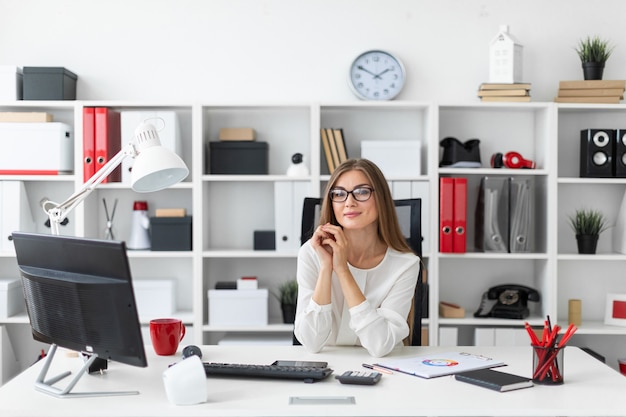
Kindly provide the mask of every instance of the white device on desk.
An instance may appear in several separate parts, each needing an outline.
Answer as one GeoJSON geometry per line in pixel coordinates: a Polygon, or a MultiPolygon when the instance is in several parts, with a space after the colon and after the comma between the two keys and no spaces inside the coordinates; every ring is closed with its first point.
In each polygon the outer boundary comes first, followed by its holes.
{"type": "Polygon", "coordinates": [[[163,381],[167,397],[170,402],[175,405],[190,405],[202,403],[207,400],[208,390],[207,380],[201,360],[199,356],[192,355],[173,365],[163,372],[163,381]]]}

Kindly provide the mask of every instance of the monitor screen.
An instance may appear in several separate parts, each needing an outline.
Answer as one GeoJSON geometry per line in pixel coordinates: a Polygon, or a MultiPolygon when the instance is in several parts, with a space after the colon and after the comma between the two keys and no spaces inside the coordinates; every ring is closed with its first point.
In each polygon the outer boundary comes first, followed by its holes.
{"type": "Polygon", "coordinates": [[[134,296],[129,265],[124,242],[50,235],[14,232],[13,238],[24,291],[25,300],[34,338],[38,341],[89,354],[105,359],[141,367],[148,366],[134,296]]]}

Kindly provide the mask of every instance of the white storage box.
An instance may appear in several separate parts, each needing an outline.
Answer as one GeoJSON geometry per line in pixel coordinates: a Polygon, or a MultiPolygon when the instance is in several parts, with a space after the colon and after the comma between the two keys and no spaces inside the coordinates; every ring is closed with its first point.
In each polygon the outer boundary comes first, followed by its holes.
{"type": "Polygon", "coordinates": [[[421,143],[418,141],[410,141],[361,141],[361,157],[372,161],[380,168],[386,177],[411,176],[419,176],[421,173],[421,143]]]}
{"type": "Polygon", "coordinates": [[[21,280],[19,279],[0,279],[0,318],[7,318],[24,311],[25,303],[22,288],[21,280]]]}
{"type": "Polygon", "coordinates": [[[209,325],[216,326],[263,326],[268,324],[268,289],[258,289],[256,290],[208,290],[208,296],[209,314],[208,319],[209,325]]]}
{"type": "Polygon", "coordinates": [[[36,123],[0,123],[0,165],[0,175],[55,175],[72,173],[74,168],[74,136],[69,125],[58,122],[36,123]]]}
{"type": "Polygon", "coordinates": [[[23,97],[23,78],[22,69],[16,66],[0,65],[0,101],[8,101],[21,100],[23,97]]]}
{"type": "Polygon", "coordinates": [[[172,316],[176,311],[176,292],[175,281],[171,280],[148,280],[134,279],[133,284],[134,292],[138,313],[140,317],[148,319],[167,317],[172,316]]]}

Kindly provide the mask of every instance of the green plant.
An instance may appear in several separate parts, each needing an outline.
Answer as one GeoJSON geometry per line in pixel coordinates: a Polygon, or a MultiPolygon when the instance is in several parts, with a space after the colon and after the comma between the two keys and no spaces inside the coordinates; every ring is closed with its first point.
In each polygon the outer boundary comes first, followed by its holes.
{"type": "Polygon", "coordinates": [[[295,305],[297,301],[298,285],[296,280],[289,280],[279,285],[278,290],[278,295],[274,294],[282,304],[288,304],[295,305]]]}
{"type": "Polygon", "coordinates": [[[585,39],[580,40],[578,45],[575,49],[582,63],[593,62],[605,63],[610,56],[615,46],[610,46],[608,41],[601,39],[597,35],[593,37],[589,36],[585,39]]]}
{"type": "Polygon", "coordinates": [[[608,228],[608,225],[603,213],[598,210],[588,209],[578,209],[574,215],[569,217],[571,226],[577,235],[598,235],[608,228]]]}

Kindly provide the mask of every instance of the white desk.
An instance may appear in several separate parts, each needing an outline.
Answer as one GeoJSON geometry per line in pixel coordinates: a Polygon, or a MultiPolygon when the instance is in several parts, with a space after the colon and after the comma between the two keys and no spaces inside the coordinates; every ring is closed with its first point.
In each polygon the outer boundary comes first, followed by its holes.
{"type": "MultiPolygon", "coordinates": [[[[399,373],[385,375],[376,386],[341,385],[333,376],[348,370],[362,370],[361,364],[375,362],[362,348],[327,348],[320,354],[308,354],[302,347],[282,346],[203,346],[203,361],[267,364],[277,359],[326,360],[335,371],[328,379],[311,384],[291,380],[212,378],[208,380],[208,402],[191,406],[175,406],[168,403],[161,377],[163,370],[181,356],[158,357],[147,347],[149,364],[148,368],[137,368],[112,362],[104,375],[85,375],[73,391],[140,390],[140,395],[128,396],[59,399],[35,390],[33,384],[41,366],[41,361],[0,388],[0,416],[221,416],[356,415],[499,416],[625,416],[626,408],[622,396],[626,391],[626,377],[575,347],[566,348],[564,362],[564,384],[559,386],[542,386],[502,393],[460,382],[449,376],[429,380],[399,373]],[[311,397],[355,397],[355,405],[339,404],[289,405],[290,396],[311,397]]],[[[531,347],[464,347],[460,348],[438,347],[397,349],[392,356],[405,357],[427,352],[460,350],[488,355],[509,364],[504,370],[526,376],[531,375],[531,347]]],[[[49,376],[55,375],[55,370],[79,369],[81,359],[66,357],[60,350],[56,356],[49,376]]]]}

